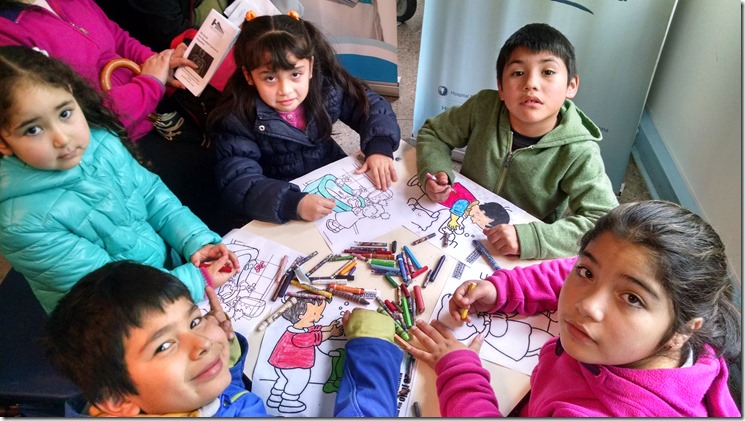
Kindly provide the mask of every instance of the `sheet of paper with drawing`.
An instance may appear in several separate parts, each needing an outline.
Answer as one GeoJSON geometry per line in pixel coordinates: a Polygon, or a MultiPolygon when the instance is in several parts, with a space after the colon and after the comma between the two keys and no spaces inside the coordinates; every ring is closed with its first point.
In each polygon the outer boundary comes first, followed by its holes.
{"type": "MultiPolygon", "coordinates": [[[[363,239],[372,239],[384,234],[397,227],[401,226],[405,220],[407,207],[403,195],[393,193],[396,185],[385,191],[378,191],[365,174],[354,174],[360,165],[353,157],[347,157],[334,163],[293,180],[303,191],[336,200],[336,206],[330,215],[315,222],[317,228],[333,253],[339,253],[350,245],[350,238],[363,239]]],[[[400,154],[400,150],[394,153],[394,158],[400,154]]]]}
{"type": "MultiPolygon", "coordinates": [[[[365,294],[371,304],[366,306],[336,297],[329,301],[323,299],[315,300],[303,298],[287,297],[276,301],[272,307],[273,312],[289,300],[293,300],[287,310],[265,329],[255,369],[252,376],[253,392],[263,398],[268,414],[281,416],[332,417],[336,395],[339,388],[345,354],[345,341],[341,320],[345,311],[360,308],[376,309],[374,298],[379,291],[366,289],[365,294]]],[[[302,290],[292,286],[287,290],[293,293],[302,290]]]]}
{"type": "Polygon", "coordinates": [[[481,280],[492,274],[493,270],[484,262],[476,261],[470,268],[460,262],[455,265],[432,314],[432,318],[436,318],[450,327],[456,337],[464,344],[469,344],[479,332],[485,339],[480,352],[480,358],[530,375],[538,361],[539,351],[546,341],[559,333],[558,324],[552,311],[530,316],[500,313],[471,315],[472,323],[465,323],[454,320],[447,311],[450,298],[457,287],[469,280],[481,280]]]}
{"type": "MultiPolygon", "coordinates": [[[[429,242],[438,247],[442,247],[446,253],[470,266],[478,257],[474,252],[472,240],[486,240],[483,229],[492,225],[534,222],[534,217],[511,203],[456,172],[456,178],[451,194],[446,200],[440,203],[433,202],[426,196],[416,174],[408,180],[406,193],[408,208],[408,218],[403,226],[421,236],[431,233],[437,233],[429,242]]],[[[496,256],[495,250],[485,241],[481,242],[496,256]]],[[[497,262],[501,263],[497,257],[497,262]]]]}
{"type": "MultiPolygon", "coordinates": [[[[235,253],[241,266],[240,271],[216,291],[226,312],[230,316],[235,330],[241,332],[251,332],[263,319],[268,313],[272,303],[269,299],[276,288],[274,278],[279,268],[283,256],[287,256],[288,262],[292,262],[298,257],[302,257],[301,253],[262,237],[236,228],[223,237],[223,242],[227,248],[235,253]]],[[[206,300],[198,305],[204,311],[209,311],[209,305],[206,300]]]]}

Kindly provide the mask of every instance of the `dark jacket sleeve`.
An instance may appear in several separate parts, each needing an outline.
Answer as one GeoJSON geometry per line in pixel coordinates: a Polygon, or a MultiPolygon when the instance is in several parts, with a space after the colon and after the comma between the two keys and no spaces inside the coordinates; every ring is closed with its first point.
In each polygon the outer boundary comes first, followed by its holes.
{"type": "Polygon", "coordinates": [[[400,130],[395,113],[387,100],[370,89],[366,89],[367,96],[370,104],[370,110],[367,119],[361,117],[358,109],[361,105],[351,100],[348,95],[339,92],[338,97],[341,101],[341,114],[339,119],[357,132],[360,136],[360,148],[366,157],[372,154],[381,154],[393,158],[393,151],[398,150],[400,139],[400,130]]]}
{"type": "Polygon", "coordinates": [[[301,192],[298,186],[292,183],[266,177],[260,163],[261,151],[251,130],[232,113],[221,123],[212,135],[215,147],[216,159],[216,177],[223,205],[229,210],[247,218],[274,223],[284,223],[292,219],[299,219],[297,212],[297,205],[305,194],[301,192]]]}

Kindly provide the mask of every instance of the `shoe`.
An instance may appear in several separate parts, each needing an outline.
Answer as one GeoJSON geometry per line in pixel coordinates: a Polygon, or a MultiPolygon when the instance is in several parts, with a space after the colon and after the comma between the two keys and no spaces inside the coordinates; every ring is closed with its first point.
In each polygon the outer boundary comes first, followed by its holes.
{"type": "Polygon", "coordinates": [[[153,120],[153,125],[156,131],[164,138],[169,141],[173,141],[176,137],[182,133],[180,129],[184,123],[184,118],[178,114],[175,110],[174,112],[157,114],[153,120]]]}

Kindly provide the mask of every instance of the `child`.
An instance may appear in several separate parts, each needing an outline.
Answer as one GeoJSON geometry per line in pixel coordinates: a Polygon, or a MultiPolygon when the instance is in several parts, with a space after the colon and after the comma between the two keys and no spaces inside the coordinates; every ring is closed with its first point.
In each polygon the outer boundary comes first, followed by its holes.
{"type": "Polygon", "coordinates": [[[229,279],[239,265],[237,258],[221,243],[221,239],[180,203],[157,176],[141,167],[125,147],[128,142],[126,134],[114,115],[104,107],[98,94],[68,66],[39,52],[20,46],[0,47],[0,158],[0,251],[15,268],[24,275],[47,313],[51,312],[59,299],[83,276],[110,261],[127,259],[169,270],[187,286],[195,300],[202,300],[205,283],[218,287],[229,279]],[[182,256],[190,259],[189,263],[181,264],[182,256]],[[220,270],[229,265],[229,272],[220,270]]]}
{"type": "Polygon", "coordinates": [[[602,137],[600,129],[570,100],[576,94],[579,84],[573,46],[560,32],[548,25],[535,23],[522,27],[504,43],[497,60],[497,90],[481,90],[460,106],[453,107],[425,122],[417,136],[417,165],[419,177],[429,198],[437,203],[446,200],[455,181],[450,157],[452,149],[467,146],[461,171],[463,175],[496,193],[542,221],[516,225],[500,224],[484,230],[490,243],[503,255],[519,255],[521,259],[542,259],[576,255],[578,239],[603,215],[618,204],[605,171],[598,144],[602,137]],[[437,180],[428,180],[427,173],[433,174],[437,180]]]}
{"type": "MultiPolygon", "coordinates": [[[[582,237],[579,257],[548,261],[524,268],[497,271],[466,294],[468,281],[457,288],[449,305],[450,315],[458,321],[461,308],[471,313],[500,311],[529,314],[556,309],[561,334],[545,343],[531,377],[531,392],[526,406],[519,410],[520,416],[541,417],[609,416],[614,417],[705,417],[741,416],[727,388],[728,371],[726,361],[739,358],[741,346],[740,315],[732,301],[733,287],[728,273],[724,246],[712,227],[695,214],[675,204],[662,201],[649,201],[621,205],[599,219],[595,227],[582,237]]],[[[404,348],[436,370],[441,414],[450,417],[500,416],[488,373],[481,366],[478,354],[482,339],[475,340],[467,350],[439,321],[430,326],[419,322],[412,334],[426,347],[418,348],[406,344],[404,348]],[[459,386],[469,383],[468,390],[459,386]]]]}
{"type": "Polygon", "coordinates": [[[120,261],[107,264],[81,279],[59,303],[47,323],[46,352],[54,366],[70,378],[81,390],[85,399],[66,403],[66,416],[84,415],[130,417],[141,415],[188,416],[267,416],[262,400],[247,390],[242,379],[248,341],[237,332],[230,341],[224,327],[230,324],[213,289],[206,288],[211,311],[203,316],[185,286],[170,274],[154,268],[129,261],[120,261]]]}
{"type": "MultiPolygon", "coordinates": [[[[164,97],[166,84],[183,89],[183,84],[172,78],[172,69],[184,65],[196,67],[196,65],[182,56],[187,46],[182,45],[174,51],[169,49],[156,53],[133,38],[107,17],[101,9],[91,0],[0,0],[0,45],[21,45],[46,51],[53,57],[60,59],[68,64],[93,86],[99,87],[99,76],[104,66],[112,59],[127,58],[141,65],[142,71],[139,76],[132,74],[129,70],[121,69],[114,71],[111,78],[112,88],[109,92],[113,108],[124,124],[131,139],[138,140],[153,129],[153,123],[146,118],[150,113],[154,113],[159,102],[164,97]]],[[[163,137],[175,136],[178,123],[173,120],[158,125],[159,132],[163,137]],[[172,122],[175,126],[166,126],[172,122]]]]}
{"type": "Polygon", "coordinates": [[[301,192],[299,187],[289,181],[344,157],[345,153],[331,137],[333,123],[340,119],[360,134],[360,146],[367,159],[356,173],[366,172],[378,189],[385,190],[397,179],[391,155],[400,142],[400,130],[390,104],[348,73],[337,61],[333,48],[320,31],[309,22],[288,15],[258,16],[244,23],[233,50],[237,69],[231,77],[218,105],[209,118],[217,157],[216,172],[224,206],[241,217],[283,224],[290,220],[316,220],[330,214],[335,205],[335,200],[301,192]]]}
{"type": "MultiPolygon", "coordinates": [[[[66,403],[67,416],[94,415],[121,416],[149,415],[244,416],[268,416],[261,399],[248,391],[242,377],[249,343],[237,332],[229,340],[230,324],[213,289],[206,288],[211,311],[203,316],[183,285],[166,272],[132,262],[120,261],[108,264],[85,277],[60,302],[47,323],[47,353],[54,365],[68,375],[81,388],[85,399],[66,403]]],[[[369,319],[371,311],[354,312],[343,319],[348,331],[348,359],[334,411],[341,416],[395,416],[395,395],[402,352],[393,344],[393,324],[369,319]],[[367,348],[373,345],[376,359],[368,363],[360,354],[371,355],[367,348]],[[362,327],[374,321],[376,328],[362,327]]]]}

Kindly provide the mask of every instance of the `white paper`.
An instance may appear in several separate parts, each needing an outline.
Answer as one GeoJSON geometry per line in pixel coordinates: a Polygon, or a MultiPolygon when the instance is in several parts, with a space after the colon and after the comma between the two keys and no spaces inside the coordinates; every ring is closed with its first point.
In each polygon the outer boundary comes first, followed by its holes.
{"type": "Polygon", "coordinates": [[[280,10],[269,0],[234,0],[225,10],[225,14],[229,20],[237,26],[240,27],[245,20],[245,16],[248,11],[251,10],[258,16],[267,15],[275,15],[282,14],[280,10]]]}
{"type": "Polygon", "coordinates": [[[195,69],[185,66],[180,67],[174,72],[174,77],[183,83],[188,90],[195,96],[199,96],[205,88],[227,55],[235,41],[240,31],[239,27],[231,22],[219,12],[212,9],[204,21],[195,37],[187,48],[184,56],[196,64],[199,68],[195,69]]]}

